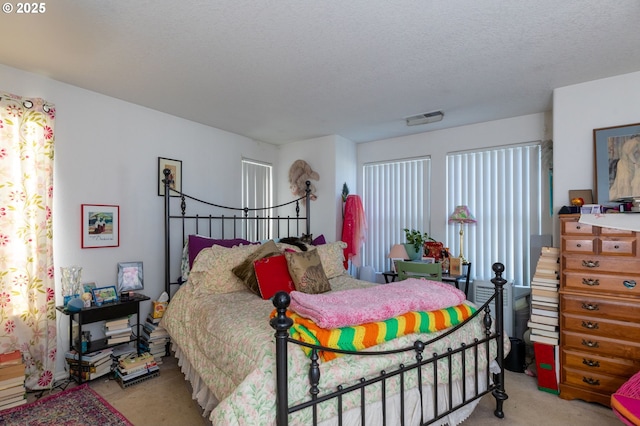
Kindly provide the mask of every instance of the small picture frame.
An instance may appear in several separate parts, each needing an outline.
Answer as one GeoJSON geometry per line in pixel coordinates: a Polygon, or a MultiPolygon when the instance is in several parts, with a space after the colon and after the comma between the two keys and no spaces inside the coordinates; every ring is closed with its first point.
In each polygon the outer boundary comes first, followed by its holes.
{"type": "Polygon", "coordinates": [[[87,248],[114,247],[119,247],[119,206],[115,205],[85,204],[81,204],[81,226],[82,230],[81,235],[81,248],[87,248]]]}
{"type": "Polygon", "coordinates": [[[98,307],[105,303],[110,303],[117,302],[118,298],[115,286],[106,286],[108,287],[95,288],[92,290],[94,301],[98,307]]]}
{"type": "Polygon", "coordinates": [[[88,283],[83,283],[83,292],[86,293],[90,293],[93,297],[93,289],[97,288],[96,283],[94,282],[86,282],[88,283]]]}
{"type": "Polygon", "coordinates": [[[397,269],[396,264],[398,261],[404,261],[407,259],[399,258],[391,258],[392,272],[397,273],[397,269]]]}
{"type": "Polygon", "coordinates": [[[180,192],[182,191],[182,161],[166,158],[158,157],[158,173],[159,179],[158,196],[165,196],[164,170],[169,168],[170,172],[169,177],[172,181],[170,185],[170,196],[180,196],[180,192]]]}
{"type": "Polygon", "coordinates": [[[143,283],[143,262],[122,262],[118,264],[118,272],[117,277],[118,289],[118,293],[128,293],[128,292],[141,290],[144,288],[143,283]]]}
{"type": "Polygon", "coordinates": [[[457,276],[462,275],[462,259],[458,257],[450,257],[449,260],[449,274],[452,276],[457,276]]]}

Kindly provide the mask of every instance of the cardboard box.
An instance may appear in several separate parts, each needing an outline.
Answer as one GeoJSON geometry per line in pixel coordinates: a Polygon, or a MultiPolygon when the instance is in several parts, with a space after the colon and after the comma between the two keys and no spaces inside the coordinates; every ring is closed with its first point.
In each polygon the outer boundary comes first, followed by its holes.
{"type": "Polygon", "coordinates": [[[161,318],[163,315],[166,308],[168,304],[168,302],[163,302],[153,301],[152,304],[152,317],[155,318],[161,318]]]}

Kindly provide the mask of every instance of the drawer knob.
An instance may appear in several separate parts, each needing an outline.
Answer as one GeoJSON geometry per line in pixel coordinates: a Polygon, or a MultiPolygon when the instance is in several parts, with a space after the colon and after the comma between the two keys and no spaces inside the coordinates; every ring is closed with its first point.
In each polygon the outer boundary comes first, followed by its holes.
{"type": "Polygon", "coordinates": [[[598,386],[600,385],[600,381],[597,379],[583,377],[583,382],[593,386],[598,386]]]}
{"type": "Polygon", "coordinates": [[[584,267],[591,268],[595,268],[599,267],[599,261],[587,260],[583,260],[582,262],[582,266],[584,267]]]}
{"type": "Polygon", "coordinates": [[[599,347],[599,343],[597,341],[593,342],[595,341],[588,340],[588,341],[583,339],[581,344],[590,348],[597,348],[599,347]]]}
{"type": "Polygon", "coordinates": [[[594,367],[599,368],[600,366],[599,361],[595,361],[590,359],[588,360],[583,358],[583,364],[584,364],[589,367],[594,367]]]}
{"type": "Polygon", "coordinates": [[[577,245],[578,248],[582,247],[582,246],[579,242],[577,245]]]}
{"type": "Polygon", "coordinates": [[[599,286],[599,279],[583,278],[582,280],[582,284],[589,286],[599,286]]]}
{"type": "Polygon", "coordinates": [[[590,321],[582,321],[582,327],[589,329],[598,329],[599,327],[598,323],[594,323],[590,321]]]}
{"type": "Polygon", "coordinates": [[[614,249],[618,249],[621,247],[618,245],[614,245],[614,249]]]}
{"type": "Polygon", "coordinates": [[[582,304],[582,308],[590,311],[594,311],[599,310],[599,308],[598,304],[586,303],[583,302],[582,304]]]}
{"type": "Polygon", "coordinates": [[[630,288],[631,289],[635,287],[636,285],[636,281],[634,280],[625,280],[624,279],[623,284],[626,288],[630,288]]]}

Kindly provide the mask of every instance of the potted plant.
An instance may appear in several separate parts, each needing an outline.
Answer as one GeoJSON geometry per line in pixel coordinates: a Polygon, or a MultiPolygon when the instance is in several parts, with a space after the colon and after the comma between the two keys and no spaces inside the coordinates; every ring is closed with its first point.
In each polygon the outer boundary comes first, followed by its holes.
{"type": "Polygon", "coordinates": [[[423,254],[424,244],[426,241],[431,240],[427,233],[423,233],[417,230],[413,229],[404,228],[407,243],[404,245],[410,260],[414,260],[421,259],[423,254]]]}

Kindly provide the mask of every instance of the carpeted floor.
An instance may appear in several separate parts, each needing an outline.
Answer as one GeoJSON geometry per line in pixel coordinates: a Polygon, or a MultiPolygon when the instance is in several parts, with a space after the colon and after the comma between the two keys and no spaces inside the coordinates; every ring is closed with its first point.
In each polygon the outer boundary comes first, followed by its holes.
{"type": "MultiPolygon", "coordinates": [[[[506,371],[505,386],[509,397],[504,404],[505,418],[501,420],[494,416],[495,400],[489,396],[485,396],[471,416],[460,426],[486,426],[493,425],[516,426],[542,425],[559,426],[616,426],[621,424],[609,408],[596,404],[587,403],[579,400],[570,401],[562,400],[558,396],[537,390],[537,379],[524,374],[506,371]]],[[[98,379],[90,383],[91,387],[136,426],[171,426],[175,425],[198,426],[207,426],[211,423],[202,417],[200,408],[191,397],[191,389],[181,372],[174,357],[166,357],[160,367],[160,376],[139,384],[123,389],[113,380],[98,379]]]]}

